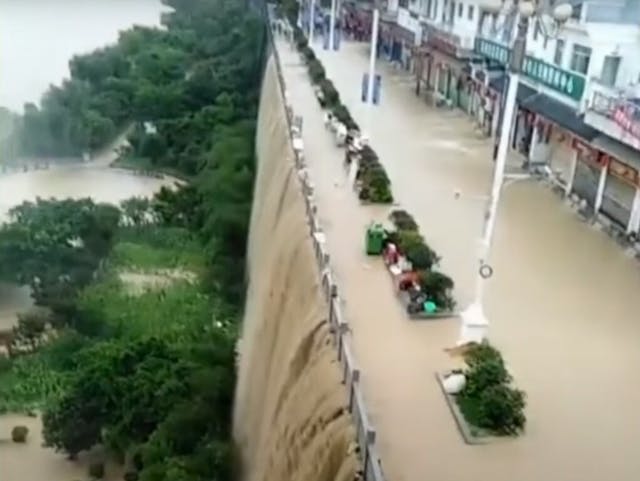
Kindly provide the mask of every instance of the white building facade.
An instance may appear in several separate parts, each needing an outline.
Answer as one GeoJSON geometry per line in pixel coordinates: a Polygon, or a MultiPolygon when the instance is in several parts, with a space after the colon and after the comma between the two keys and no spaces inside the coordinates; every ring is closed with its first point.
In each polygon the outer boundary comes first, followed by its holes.
{"type": "MultiPolygon", "coordinates": [[[[600,218],[625,233],[638,235],[640,231],[640,0],[570,0],[574,7],[572,18],[558,30],[549,18],[533,18],[530,22],[527,41],[527,55],[518,92],[518,114],[511,131],[511,148],[527,165],[544,164],[549,166],[565,194],[578,197],[586,213],[600,218]]],[[[500,104],[506,84],[505,68],[515,36],[518,19],[517,7],[505,8],[506,13],[494,18],[482,10],[482,0],[388,0],[387,13],[403,31],[409,32],[399,60],[396,46],[394,58],[416,74],[416,94],[434,100],[437,104],[460,109],[467,113],[487,135],[495,136],[500,122],[500,104]]],[[[548,10],[563,0],[539,0],[539,8],[548,10]]],[[[505,0],[507,7],[515,2],[505,0]]]]}

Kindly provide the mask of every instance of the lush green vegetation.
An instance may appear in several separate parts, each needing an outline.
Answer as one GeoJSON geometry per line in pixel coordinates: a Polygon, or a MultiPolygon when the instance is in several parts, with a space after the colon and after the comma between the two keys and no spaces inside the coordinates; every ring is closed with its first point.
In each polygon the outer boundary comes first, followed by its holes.
{"type": "Polygon", "coordinates": [[[465,361],[468,367],[465,371],[466,384],[462,391],[456,396],[456,400],[464,417],[471,425],[484,430],[491,434],[504,435],[516,435],[523,431],[526,423],[525,408],[525,394],[521,391],[512,387],[512,378],[505,366],[504,361],[499,351],[487,343],[483,343],[472,347],[465,355],[465,361]]]}
{"type": "MultiPolygon", "coordinates": [[[[241,4],[222,0],[169,0],[176,11],[164,19],[167,30],[136,28],[122,34],[117,44],[71,60],[71,80],[47,92],[40,107],[28,106],[21,121],[23,153],[74,154],[103,147],[127,128],[131,145],[126,154],[130,160],[141,159],[154,169],[172,169],[190,180],[189,184],[163,189],[151,200],[129,199],[117,207],[89,200],[40,200],[13,208],[8,223],[0,228],[0,279],[30,285],[39,311],[23,315],[15,329],[0,338],[11,349],[9,360],[0,357],[0,410],[42,410],[46,444],[73,457],[97,444],[104,444],[127,465],[126,479],[157,481],[230,479],[232,464],[230,425],[234,384],[236,326],[244,295],[244,258],[254,174],[254,129],[264,50],[264,24],[241,4]],[[135,288],[136,276],[153,280],[147,289],[135,288]]],[[[93,465],[92,474],[102,473],[102,467],[93,465]]]]}

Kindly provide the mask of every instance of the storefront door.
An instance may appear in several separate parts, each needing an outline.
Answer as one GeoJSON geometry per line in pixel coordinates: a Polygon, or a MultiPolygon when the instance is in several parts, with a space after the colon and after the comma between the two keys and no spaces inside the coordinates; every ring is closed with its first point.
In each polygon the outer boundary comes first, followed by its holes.
{"type": "Polygon", "coordinates": [[[585,162],[583,158],[581,161],[582,154],[579,154],[572,190],[574,192],[581,198],[585,200],[591,209],[594,209],[600,175],[600,168],[596,165],[585,162]]]}
{"type": "Polygon", "coordinates": [[[452,103],[452,105],[457,106],[458,104],[458,88],[457,90],[458,82],[458,78],[452,72],[450,75],[450,79],[448,87],[448,93],[447,97],[452,103]]]}
{"type": "Polygon", "coordinates": [[[438,76],[438,83],[437,88],[438,92],[445,96],[446,93],[448,77],[448,70],[441,65],[437,67],[439,69],[438,76]]]}
{"type": "Polygon", "coordinates": [[[625,229],[626,229],[630,219],[636,190],[635,184],[637,177],[637,172],[612,158],[609,164],[608,172],[603,195],[601,210],[605,215],[625,229]]]}

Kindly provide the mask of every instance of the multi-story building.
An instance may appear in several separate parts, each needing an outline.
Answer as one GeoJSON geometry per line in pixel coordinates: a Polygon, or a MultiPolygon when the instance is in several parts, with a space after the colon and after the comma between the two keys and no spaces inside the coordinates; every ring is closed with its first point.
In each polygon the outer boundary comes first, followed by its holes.
{"type": "MultiPolygon", "coordinates": [[[[527,51],[517,97],[518,114],[511,128],[511,145],[513,152],[521,154],[525,164],[547,164],[566,194],[579,197],[586,212],[603,217],[628,233],[638,233],[640,229],[640,40],[640,0],[570,0],[574,7],[572,17],[562,26],[554,25],[550,18],[531,18],[527,41],[527,51]]],[[[394,17],[400,35],[388,28],[385,41],[393,46],[390,57],[416,72],[416,93],[434,99],[436,103],[467,112],[488,135],[496,135],[500,122],[500,104],[506,84],[505,68],[516,32],[519,11],[507,0],[503,13],[496,17],[486,13],[479,0],[389,0],[387,4],[388,15],[394,17]]],[[[565,0],[537,0],[541,10],[549,9],[565,0]]]]}

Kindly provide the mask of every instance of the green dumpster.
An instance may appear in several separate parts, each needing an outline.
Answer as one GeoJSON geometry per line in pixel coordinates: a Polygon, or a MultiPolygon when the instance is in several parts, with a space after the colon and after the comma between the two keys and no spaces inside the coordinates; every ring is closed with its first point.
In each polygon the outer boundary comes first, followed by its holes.
{"type": "Polygon", "coordinates": [[[386,236],[385,231],[382,225],[373,223],[367,229],[366,234],[366,238],[365,242],[366,252],[369,255],[378,255],[382,254],[384,241],[386,236]]]}

